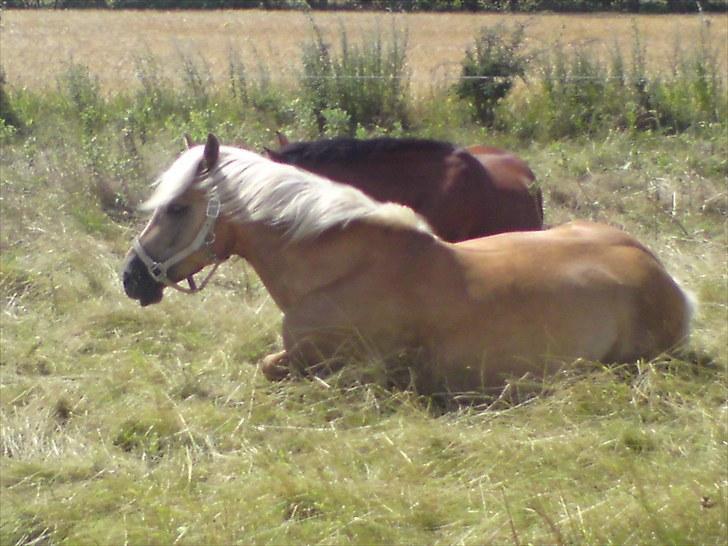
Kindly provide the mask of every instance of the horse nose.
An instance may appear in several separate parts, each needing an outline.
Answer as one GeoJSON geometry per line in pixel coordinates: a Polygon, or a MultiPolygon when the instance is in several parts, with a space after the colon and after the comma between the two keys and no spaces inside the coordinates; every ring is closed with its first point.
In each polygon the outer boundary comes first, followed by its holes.
{"type": "MultiPolygon", "coordinates": [[[[137,299],[148,275],[146,268],[141,260],[136,253],[132,249],[122,264],[121,279],[126,295],[132,298],[137,299]]],[[[151,281],[151,277],[148,280],[151,281]]]]}
{"type": "Polygon", "coordinates": [[[163,293],[163,285],[159,283],[152,278],[142,260],[132,251],[127,257],[123,265],[121,275],[121,279],[126,295],[132,299],[138,300],[142,306],[161,301],[163,293]]]}
{"type": "Polygon", "coordinates": [[[132,298],[136,296],[136,290],[137,284],[134,263],[135,255],[131,254],[124,262],[121,274],[122,285],[123,285],[126,295],[132,298]]]}
{"type": "Polygon", "coordinates": [[[133,286],[132,275],[128,269],[125,269],[122,273],[122,281],[125,291],[127,295],[131,296],[130,292],[133,286]]]}

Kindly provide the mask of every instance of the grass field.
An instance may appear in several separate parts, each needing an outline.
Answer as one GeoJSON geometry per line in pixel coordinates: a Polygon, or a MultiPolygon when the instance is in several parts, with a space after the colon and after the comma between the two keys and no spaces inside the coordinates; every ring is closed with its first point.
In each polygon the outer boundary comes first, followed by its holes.
{"type": "MultiPolygon", "coordinates": [[[[268,45],[276,35],[291,53],[298,48],[291,33],[270,22],[302,16],[283,13],[148,13],[4,12],[0,47],[10,86],[29,85],[37,93],[10,92],[10,103],[25,122],[23,128],[0,133],[0,545],[463,544],[706,544],[725,544],[728,539],[728,168],[726,123],[699,123],[682,132],[598,130],[569,139],[531,140],[477,126],[448,98],[417,102],[411,133],[446,138],[459,143],[485,142],[511,148],[530,163],[544,192],[547,224],[582,217],[621,226],[651,248],[699,302],[689,354],[615,366],[585,363],[548,381],[540,394],[526,403],[445,411],[427,398],[362,381],[362,373],[349,368],[325,381],[268,383],[256,369],[260,358],[280,347],[280,314],[253,272],[241,259],[224,264],[208,289],[200,295],[167,294],[162,304],[143,309],[125,297],[118,275],[121,260],[146,219],[130,206],[148,194],[150,182],[180,153],[183,130],[216,131],[223,141],[273,145],[272,122],[260,104],[225,110],[226,97],[211,95],[205,107],[179,96],[174,112],[155,118],[148,103],[124,99],[130,60],[146,40],[155,42],[153,55],[171,55],[171,72],[180,71],[171,34],[186,47],[226,24],[268,32],[265,38],[237,35],[243,48],[255,45],[272,68],[278,66],[268,45]],[[104,102],[76,71],[72,79],[62,64],[70,53],[120,97],[104,102]],[[106,37],[104,55],[93,45],[106,37]]],[[[431,20],[430,36],[457,35],[468,20],[467,43],[479,17],[408,16],[412,48],[431,20]]],[[[560,18],[577,26],[609,21],[603,36],[630,36],[631,18],[560,18]]],[[[695,18],[639,18],[635,23],[669,49],[665,21],[691,21],[695,18]]],[[[423,74],[437,63],[458,61],[463,51],[444,54],[445,46],[421,54],[423,74]]],[[[227,36],[205,49],[205,59],[227,61],[227,36]]],[[[550,16],[533,20],[530,28],[559,28],[550,16]]],[[[292,116],[285,121],[296,134],[308,134],[292,116]]],[[[724,19],[715,19],[711,29],[725,33],[724,19]]],[[[339,15],[321,18],[335,27],[339,15]]]]}
{"type": "MultiPolygon", "coordinates": [[[[0,39],[3,63],[10,85],[37,89],[52,87],[70,61],[88,66],[98,78],[106,91],[125,91],[135,82],[135,59],[151,55],[158,59],[161,67],[167,66],[169,75],[180,62],[180,54],[205,58],[214,81],[226,82],[230,49],[237,50],[253,71],[259,62],[268,69],[272,78],[288,83],[295,79],[300,68],[301,44],[311,37],[311,26],[305,15],[299,12],[230,11],[203,12],[15,11],[3,12],[0,39]]],[[[479,27],[499,21],[522,21],[528,25],[526,48],[532,52],[548,51],[557,40],[568,46],[582,47],[588,43],[606,57],[617,43],[626,55],[631,52],[635,28],[646,45],[648,65],[656,70],[670,66],[677,44],[688,45],[695,41],[702,20],[710,21],[712,39],[717,44],[728,43],[728,15],[713,15],[704,19],[699,16],[556,15],[430,14],[400,14],[392,17],[363,13],[316,13],[313,20],[333,42],[342,24],[353,38],[369,35],[379,27],[385,39],[392,21],[409,35],[409,60],[414,88],[423,92],[456,76],[463,52],[472,42],[479,27]]],[[[718,46],[721,64],[728,68],[728,49],[718,46]]]]}

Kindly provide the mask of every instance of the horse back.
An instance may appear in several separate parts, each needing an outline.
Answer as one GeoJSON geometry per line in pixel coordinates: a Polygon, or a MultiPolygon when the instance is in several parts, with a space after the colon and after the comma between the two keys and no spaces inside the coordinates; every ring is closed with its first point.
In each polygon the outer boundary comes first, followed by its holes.
{"type": "Polygon", "coordinates": [[[275,161],[292,165],[335,181],[354,186],[379,202],[394,202],[408,206],[426,217],[435,228],[438,220],[427,215],[432,205],[442,197],[443,189],[448,183],[449,166],[446,159],[456,149],[448,143],[419,139],[402,139],[382,138],[363,140],[348,138],[333,139],[287,144],[277,151],[268,151],[269,157],[275,161]]]}
{"type": "Polygon", "coordinates": [[[534,179],[522,176],[528,172],[522,168],[515,176],[511,171],[518,161],[512,154],[485,147],[490,153],[484,160],[448,143],[419,139],[382,139],[366,140],[338,139],[290,144],[268,155],[275,161],[288,163],[336,181],[352,185],[379,201],[391,201],[406,205],[425,217],[437,234],[447,241],[459,241],[481,236],[511,231],[540,229],[542,225],[542,211],[537,201],[529,192],[529,184],[534,179]]]}
{"type": "MultiPolygon", "coordinates": [[[[642,358],[652,358],[682,342],[687,335],[693,308],[691,300],[652,252],[633,237],[622,231],[607,225],[578,221],[545,231],[504,234],[456,244],[454,248],[470,278],[476,279],[469,288],[471,293],[483,295],[498,303],[488,311],[508,317],[509,309],[521,306],[524,313],[535,321],[550,325],[554,332],[573,332],[571,339],[580,337],[600,349],[591,355],[595,360],[624,362],[642,358]]],[[[584,350],[574,352],[583,355],[589,353],[584,350]]],[[[515,324],[508,329],[519,330],[515,324]]]]}
{"type": "Polygon", "coordinates": [[[516,209],[513,213],[520,217],[520,223],[524,226],[522,230],[537,230],[543,228],[543,198],[541,189],[536,185],[536,176],[528,164],[521,158],[505,150],[499,148],[479,145],[474,145],[464,148],[468,153],[477,159],[489,175],[494,186],[498,191],[510,196],[516,209]]]}

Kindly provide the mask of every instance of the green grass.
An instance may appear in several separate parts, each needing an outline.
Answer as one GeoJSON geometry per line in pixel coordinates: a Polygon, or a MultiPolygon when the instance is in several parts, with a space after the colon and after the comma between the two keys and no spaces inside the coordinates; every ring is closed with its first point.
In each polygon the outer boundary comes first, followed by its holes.
{"type": "Polygon", "coordinates": [[[605,131],[587,138],[525,142],[508,132],[491,133],[467,122],[467,112],[451,98],[413,105],[421,115],[415,133],[465,143],[491,143],[510,147],[529,161],[543,189],[548,224],[582,217],[620,225],[650,246],[700,301],[689,359],[661,359],[613,368],[587,363],[548,382],[539,396],[519,406],[474,407],[445,411],[430,399],[357,380],[366,374],[346,370],[323,382],[267,383],[255,366],[262,357],[280,347],[280,315],[251,269],[238,259],[224,265],[208,290],[198,295],[167,294],[162,304],[143,309],[125,297],[117,275],[124,253],[146,220],[133,211],[156,174],[181,151],[180,132],[216,130],[224,141],[274,146],[272,131],[285,110],[256,110],[255,104],[212,97],[206,111],[195,110],[181,93],[155,94],[154,82],[138,97],[94,98],[92,76],[75,69],[72,95],[13,95],[14,109],[27,125],[4,140],[0,153],[0,322],[0,544],[544,544],[721,544],[728,538],[728,440],[727,428],[728,294],[725,178],[728,174],[725,125],[709,124],[677,134],[605,131]]]}

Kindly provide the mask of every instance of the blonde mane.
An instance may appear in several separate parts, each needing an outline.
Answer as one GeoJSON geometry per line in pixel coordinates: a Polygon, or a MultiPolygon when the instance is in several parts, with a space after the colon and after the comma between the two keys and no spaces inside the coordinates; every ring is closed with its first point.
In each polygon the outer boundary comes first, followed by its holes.
{"type": "Polygon", "coordinates": [[[198,173],[203,156],[204,146],[195,146],[181,155],[159,179],[153,195],[141,207],[148,210],[165,206],[181,195],[198,179],[199,187],[209,192],[215,189],[220,197],[224,214],[239,223],[260,222],[283,229],[291,240],[311,238],[333,227],[342,227],[355,220],[377,224],[399,226],[430,234],[431,229],[425,220],[409,208],[398,204],[377,202],[354,187],[332,181],[289,165],[277,163],[250,151],[221,145],[218,162],[210,173],[198,173]]]}

